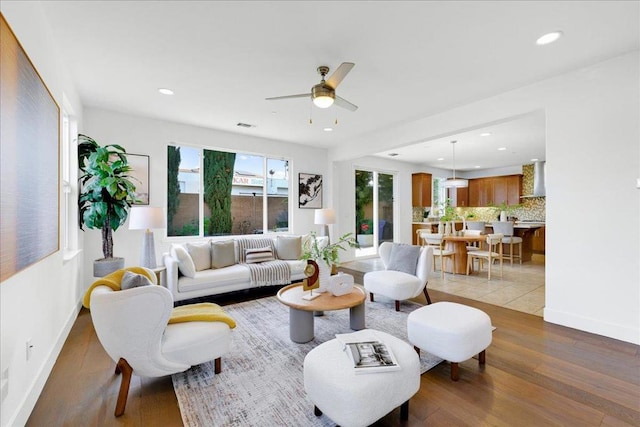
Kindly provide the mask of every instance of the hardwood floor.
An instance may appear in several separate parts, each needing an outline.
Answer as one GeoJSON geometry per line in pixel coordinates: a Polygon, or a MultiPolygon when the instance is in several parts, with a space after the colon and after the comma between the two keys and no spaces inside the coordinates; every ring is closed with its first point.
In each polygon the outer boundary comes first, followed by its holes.
{"type": "MultiPolygon", "coordinates": [[[[483,309],[491,318],[494,326],[493,343],[487,350],[486,367],[481,370],[476,359],[460,363],[460,381],[450,381],[448,363],[442,363],[421,376],[421,390],[410,401],[409,420],[401,425],[398,408],[378,422],[375,426],[494,426],[640,426],[640,346],[545,323],[541,317],[437,291],[430,290],[431,300],[457,302],[483,309]]],[[[78,317],[28,422],[27,426],[176,426],[183,425],[170,377],[151,379],[133,377],[125,415],[119,418],[113,416],[120,378],[113,373],[115,365],[104,352],[94,332],[89,312],[83,309],[78,317]]],[[[232,297],[220,303],[235,302],[232,297]]]]}

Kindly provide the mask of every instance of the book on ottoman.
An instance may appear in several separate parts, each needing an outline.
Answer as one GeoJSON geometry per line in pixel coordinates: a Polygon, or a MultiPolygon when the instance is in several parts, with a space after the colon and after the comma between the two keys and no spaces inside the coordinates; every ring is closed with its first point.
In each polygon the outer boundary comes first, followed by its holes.
{"type": "Polygon", "coordinates": [[[352,339],[351,334],[336,334],[336,338],[344,345],[343,349],[347,354],[352,364],[356,374],[395,371],[401,369],[390,347],[383,342],[379,341],[374,335],[364,338],[360,335],[357,340],[352,339]]]}

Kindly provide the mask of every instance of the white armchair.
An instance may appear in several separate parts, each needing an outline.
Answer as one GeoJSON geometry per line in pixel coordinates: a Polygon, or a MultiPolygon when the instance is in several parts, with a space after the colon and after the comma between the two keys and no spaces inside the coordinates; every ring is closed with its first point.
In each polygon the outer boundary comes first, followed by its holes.
{"type": "MultiPolygon", "coordinates": [[[[125,290],[115,290],[105,285],[100,285],[93,288],[90,295],[90,307],[92,319],[99,340],[107,353],[116,364],[115,374],[123,374],[115,411],[115,417],[124,413],[132,374],[147,377],[160,377],[187,370],[193,365],[215,360],[215,373],[221,372],[221,356],[229,351],[231,338],[229,325],[223,322],[213,321],[195,321],[168,324],[173,308],[173,299],[170,291],[160,286],[143,286],[125,290]]],[[[155,274],[149,270],[149,279],[155,283],[155,274]]]]}
{"type": "Polygon", "coordinates": [[[400,301],[416,297],[422,292],[425,296],[428,304],[431,304],[431,300],[427,290],[428,276],[431,270],[433,261],[433,249],[430,247],[421,247],[414,274],[389,269],[391,258],[391,251],[393,247],[393,243],[385,242],[379,246],[379,255],[386,269],[384,270],[369,272],[364,275],[364,286],[370,295],[370,301],[374,302],[374,294],[378,293],[395,301],[395,310],[399,312],[400,306],[400,301]]]}

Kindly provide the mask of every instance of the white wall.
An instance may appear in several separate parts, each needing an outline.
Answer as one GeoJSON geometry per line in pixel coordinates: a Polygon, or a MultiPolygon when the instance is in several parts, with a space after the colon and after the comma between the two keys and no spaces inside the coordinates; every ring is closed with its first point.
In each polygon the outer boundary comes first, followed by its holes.
{"type": "MultiPolygon", "coordinates": [[[[237,134],[124,114],[95,108],[86,108],[84,118],[84,133],[92,137],[102,145],[109,144],[120,144],[130,153],[150,155],[150,206],[166,207],[167,157],[167,145],[171,143],[203,147],[226,149],[248,153],[256,153],[280,157],[285,156],[291,159],[290,166],[292,191],[290,225],[290,233],[303,234],[313,230],[320,231],[319,226],[314,225],[314,209],[298,209],[298,194],[297,185],[299,172],[323,174],[325,187],[331,187],[331,178],[327,172],[327,151],[306,146],[254,137],[249,134],[237,134]]],[[[128,222],[114,233],[114,256],[125,257],[125,265],[139,264],[143,230],[128,230],[128,222]]],[[[92,271],[93,260],[103,258],[100,230],[86,230],[83,234],[85,251],[84,261],[85,273],[85,282],[89,283],[93,280],[92,271]]],[[[170,243],[165,230],[156,230],[154,236],[158,263],[162,252],[168,251],[170,243]]],[[[330,192],[326,192],[324,200],[325,207],[330,199],[330,192]]]]}
{"type": "MultiPolygon", "coordinates": [[[[455,134],[460,129],[472,128],[506,118],[542,109],[546,112],[547,131],[546,136],[546,297],[545,320],[551,322],[634,343],[640,344],[640,191],[634,187],[640,174],[640,110],[639,89],[640,75],[638,50],[607,61],[404,125],[367,135],[331,151],[329,160],[337,166],[336,175],[345,175],[352,158],[362,157],[362,147],[367,147],[371,153],[410,144],[416,141],[455,134]]],[[[345,205],[354,204],[352,200],[342,200],[345,205]]]]}
{"type": "MultiPolygon", "coordinates": [[[[0,363],[2,372],[8,372],[8,393],[1,403],[1,424],[5,426],[24,425],[42,389],[72,325],[76,319],[83,290],[80,280],[82,266],[80,253],[66,255],[59,251],[0,283],[0,346],[1,352],[0,363]],[[26,360],[26,339],[31,339],[34,346],[30,360],[26,360]]],[[[49,27],[42,13],[40,4],[36,2],[24,2],[20,4],[1,2],[0,9],[55,99],[62,110],[63,98],[81,122],[82,108],[73,85],[68,79],[68,73],[63,64],[57,61],[49,27]]],[[[71,244],[81,249],[78,241],[71,244]]]]}

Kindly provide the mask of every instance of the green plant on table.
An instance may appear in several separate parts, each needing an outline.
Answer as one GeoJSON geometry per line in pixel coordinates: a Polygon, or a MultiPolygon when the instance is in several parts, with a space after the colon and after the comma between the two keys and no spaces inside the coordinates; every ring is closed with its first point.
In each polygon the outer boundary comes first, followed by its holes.
{"type": "Polygon", "coordinates": [[[354,248],[358,247],[358,244],[352,233],[347,233],[340,237],[337,242],[321,247],[319,243],[315,232],[310,232],[310,239],[307,240],[303,246],[301,259],[306,260],[310,259],[315,261],[324,260],[329,265],[337,265],[339,262],[339,251],[346,251],[346,246],[354,248]]]}
{"type": "Polygon", "coordinates": [[[458,218],[458,216],[455,211],[455,209],[451,204],[451,199],[447,199],[445,204],[444,211],[444,215],[440,217],[440,221],[445,222],[452,221],[458,218]]]}

